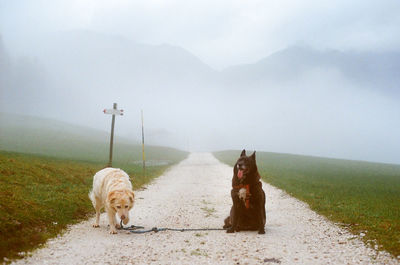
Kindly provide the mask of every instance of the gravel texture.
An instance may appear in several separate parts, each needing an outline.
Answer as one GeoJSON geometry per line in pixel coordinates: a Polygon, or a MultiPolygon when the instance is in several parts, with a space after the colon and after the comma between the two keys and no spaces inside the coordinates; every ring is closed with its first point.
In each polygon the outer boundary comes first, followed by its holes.
{"type": "MultiPolygon", "coordinates": [[[[99,228],[92,228],[94,218],[70,227],[64,235],[48,241],[45,247],[36,251],[30,257],[14,262],[17,264],[230,264],[400,264],[398,260],[383,252],[377,252],[365,246],[358,238],[332,223],[309,209],[307,205],[289,196],[284,192],[263,182],[266,198],[266,208],[267,218],[265,235],[259,235],[255,232],[244,232],[228,234],[224,231],[186,232],[163,231],[158,233],[132,234],[126,231],[121,231],[116,235],[109,235],[106,215],[102,214],[99,228]]],[[[190,228],[222,228],[223,220],[228,214],[231,206],[230,190],[231,186],[232,168],[220,162],[209,153],[193,153],[186,159],[166,172],[146,188],[136,192],[136,203],[130,215],[132,223],[150,228],[155,227],[190,228]]]]}

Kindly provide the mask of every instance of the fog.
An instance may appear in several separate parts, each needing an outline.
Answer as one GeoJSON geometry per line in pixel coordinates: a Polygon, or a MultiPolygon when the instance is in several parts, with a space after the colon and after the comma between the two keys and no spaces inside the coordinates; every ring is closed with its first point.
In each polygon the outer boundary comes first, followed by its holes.
{"type": "Polygon", "coordinates": [[[109,132],[111,117],[101,111],[116,102],[125,114],[116,118],[116,134],[140,143],[141,135],[141,109],[144,113],[146,143],[169,146],[191,151],[212,151],[226,149],[245,149],[393,163],[400,163],[400,74],[400,36],[399,1],[381,1],[378,5],[364,1],[338,2],[333,8],[328,1],[282,1],[279,5],[253,1],[192,2],[175,0],[171,2],[157,1],[136,2],[112,1],[0,1],[0,111],[46,117],[99,129],[109,132]]]}

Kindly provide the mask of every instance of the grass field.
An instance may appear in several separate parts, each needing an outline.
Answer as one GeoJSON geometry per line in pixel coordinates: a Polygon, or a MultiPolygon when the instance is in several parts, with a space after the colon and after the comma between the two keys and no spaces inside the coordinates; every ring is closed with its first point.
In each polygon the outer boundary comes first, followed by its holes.
{"type": "MultiPolygon", "coordinates": [[[[257,162],[260,173],[265,181],[287,192],[291,195],[309,204],[311,209],[325,216],[329,219],[346,227],[352,232],[357,235],[364,232],[363,240],[372,246],[378,245],[379,249],[386,250],[396,257],[400,256],[400,165],[394,165],[324,158],[285,154],[257,152],[257,162]]],[[[224,151],[213,153],[218,159],[232,166],[240,155],[240,151],[224,151]]]]}
{"type": "MultiPolygon", "coordinates": [[[[98,159],[89,157],[83,161],[65,159],[62,155],[58,157],[50,157],[28,154],[0,151],[0,261],[4,259],[17,258],[24,256],[25,252],[45,243],[47,239],[57,235],[68,225],[78,222],[94,214],[94,210],[88,197],[88,193],[91,187],[93,174],[106,165],[106,159],[98,159]]],[[[133,160],[122,159],[118,160],[118,154],[114,160],[113,166],[123,168],[130,176],[135,190],[161,174],[168,167],[186,157],[187,153],[170,148],[152,147],[150,157],[155,160],[160,159],[164,162],[162,165],[148,166],[144,176],[141,164],[136,164],[133,160]]],[[[58,152],[62,153],[62,146],[58,145],[58,152]]]]}

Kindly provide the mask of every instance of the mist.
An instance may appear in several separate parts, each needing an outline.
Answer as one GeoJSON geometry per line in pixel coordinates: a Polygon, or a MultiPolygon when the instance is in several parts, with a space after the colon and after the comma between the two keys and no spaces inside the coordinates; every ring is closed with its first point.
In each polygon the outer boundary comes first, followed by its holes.
{"type": "MultiPolygon", "coordinates": [[[[335,19],[329,20],[326,35],[313,36],[321,30],[303,23],[299,34],[289,37],[295,30],[280,20],[289,16],[304,21],[303,16],[318,10],[327,10],[326,6],[307,5],[297,13],[289,6],[267,23],[265,18],[249,6],[243,7],[251,15],[244,24],[240,6],[226,4],[231,13],[215,5],[204,18],[197,13],[195,22],[190,18],[185,28],[174,20],[161,27],[156,18],[166,17],[170,7],[154,2],[152,7],[159,9],[156,13],[148,12],[155,22],[148,25],[148,31],[129,29],[129,25],[147,22],[148,18],[131,16],[138,11],[131,6],[124,12],[121,3],[116,4],[115,10],[99,11],[99,5],[89,1],[84,10],[90,11],[91,18],[87,20],[85,12],[69,6],[65,22],[55,18],[55,24],[47,24],[66,3],[32,6],[27,0],[9,4],[2,1],[0,15],[0,111],[52,118],[109,132],[111,117],[101,112],[106,108],[111,108],[114,101],[125,115],[116,117],[115,134],[139,143],[141,139],[141,110],[143,110],[146,144],[169,146],[190,151],[213,151],[227,149],[244,149],[392,163],[400,164],[400,74],[400,59],[399,40],[388,34],[381,34],[378,44],[373,33],[380,27],[400,29],[400,20],[392,19],[393,9],[400,12],[400,5],[387,0],[387,19],[384,25],[375,17],[369,21],[350,21],[344,25],[335,19]],[[253,30],[246,41],[235,41],[243,37],[243,28],[238,33],[234,25],[248,26],[253,30]],[[213,19],[212,11],[227,17],[231,25],[213,19]],[[36,22],[37,28],[23,20],[16,23],[27,11],[30,6],[28,20],[36,22]],[[345,46],[341,42],[350,32],[359,32],[363,39],[355,33],[345,46]],[[211,30],[207,33],[194,37],[194,30],[211,30]],[[255,38],[257,34],[269,34],[271,40],[255,38]],[[286,30],[277,32],[271,29],[271,24],[286,30]],[[338,30],[347,26],[347,30],[338,36],[338,30]],[[263,49],[251,45],[255,43],[264,44],[263,49]],[[328,39],[329,31],[335,37],[334,41],[328,39]],[[360,29],[360,23],[365,23],[366,28],[360,29]]],[[[342,3],[333,12],[340,17],[345,16],[346,5],[342,3]]],[[[368,4],[365,12],[373,12],[373,4],[368,4]]],[[[322,18],[318,14],[314,21],[317,25],[322,18]]],[[[207,12],[201,8],[198,12],[207,12]]]]}

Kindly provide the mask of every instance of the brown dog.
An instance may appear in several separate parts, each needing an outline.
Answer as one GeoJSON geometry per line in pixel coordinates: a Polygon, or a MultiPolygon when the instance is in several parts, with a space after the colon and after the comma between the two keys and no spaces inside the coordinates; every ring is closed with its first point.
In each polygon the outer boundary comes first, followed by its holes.
{"type": "Polygon", "coordinates": [[[231,195],[233,203],[230,214],[225,220],[224,228],[227,229],[227,233],[231,233],[238,232],[242,230],[247,230],[258,231],[259,234],[265,234],[265,224],[266,220],[265,205],[265,194],[262,188],[262,185],[256,163],[255,151],[251,156],[246,156],[245,150],[243,150],[233,169],[234,172],[232,180],[232,186],[231,195]]]}

